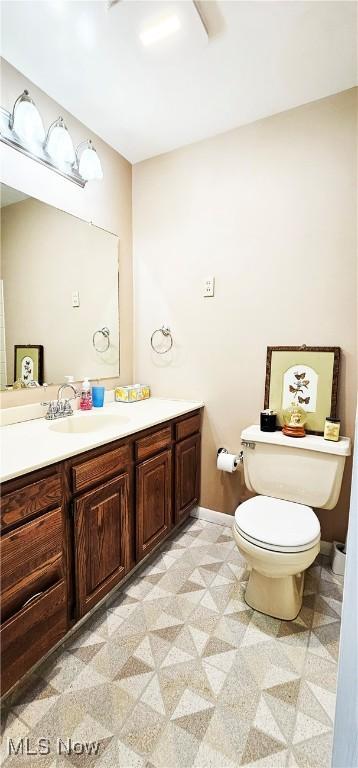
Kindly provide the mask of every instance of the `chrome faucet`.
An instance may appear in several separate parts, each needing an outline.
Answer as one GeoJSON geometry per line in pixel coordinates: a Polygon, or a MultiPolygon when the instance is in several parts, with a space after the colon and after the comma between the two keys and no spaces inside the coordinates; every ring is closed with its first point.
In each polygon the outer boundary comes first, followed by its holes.
{"type": "Polygon", "coordinates": [[[58,390],[58,394],[57,397],[59,402],[62,399],[63,395],[63,391],[68,388],[71,388],[73,393],[73,397],[69,399],[72,400],[78,397],[80,395],[79,394],[72,383],[67,382],[59,386],[58,390]]]}
{"type": "Polygon", "coordinates": [[[72,384],[67,382],[59,386],[58,391],[57,400],[54,400],[40,403],[43,406],[47,406],[48,408],[45,418],[48,420],[54,420],[73,415],[73,410],[71,404],[71,400],[73,400],[80,396],[80,395],[72,384]],[[68,387],[73,391],[73,396],[69,398],[63,398],[63,393],[68,387]]]}

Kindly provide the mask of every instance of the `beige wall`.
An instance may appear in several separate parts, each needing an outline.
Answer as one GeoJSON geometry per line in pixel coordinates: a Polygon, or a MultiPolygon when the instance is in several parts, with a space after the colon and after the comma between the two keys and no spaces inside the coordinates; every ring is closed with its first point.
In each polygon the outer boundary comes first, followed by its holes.
{"type": "MultiPolygon", "coordinates": [[[[118,376],[119,368],[118,268],[119,244],[118,237],[82,220],[32,198],[1,207],[1,263],[4,283],[7,384],[14,383],[14,344],[41,344],[44,348],[44,380],[47,384],[64,382],[66,375],[73,375],[76,380],[88,377],[93,380],[118,376]],[[101,353],[95,351],[92,341],[94,332],[105,326],[110,330],[110,345],[108,351],[101,353]],[[72,291],[79,291],[80,307],[72,308],[72,291]]],[[[103,347],[100,334],[95,340],[103,347]]]]}
{"type": "MultiPolygon", "coordinates": [[[[47,126],[61,114],[64,118],[76,147],[84,138],[92,138],[101,160],[104,176],[102,182],[91,182],[83,189],[5,145],[0,144],[1,182],[57,207],[118,235],[120,240],[120,264],[119,271],[120,293],[121,373],[119,381],[126,383],[132,380],[133,363],[132,356],[133,345],[132,224],[132,165],[67,112],[2,58],[1,63],[1,105],[11,110],[15,100],[24,88],[28,88],[47,126]]],[[[43,399],[43,395],[33,391],[1,394],[2,407],[9,407],[15,404],[34,402],[43,399]]],[[[55,390],[47,393],[48,397],[55,396],[55,390]]]]}
{"type": "MultiPolygon", "coordinates": [[[[353,435],[356,392],[356,164],[356,92],[351,90],[138,164],[133,169],[134,275],[135,287],[135,379],[149,382],[155,395],[204,399],[205,403],[201,505],[231,513],[246,493],[240,471],[230,477],[215,470],[216,450],[222,445],[235,452],[240,450],[240,431],[248,424],[257,423],[263,403],[266,345],[340,345],[343,351],[339,403],[343,434],[353,435]],[[166,321],[172,329],[175,343],[172,355],[160,357],[150,352],[150,334],[166,321]],[[216,275],[216,298],[202,298],[205,276],[216,275]]],[[[334,511],[320,513],[323,539],[344,538],[347,524],[350,470],[349,463],[339,504],[334,511]]]]}
{"type": "MultiPolygon", "coordinates": [[[[356,394],[355,372],[356,298],[355,292],[356,210],[356,92],[348,91],[144,162],[134,167],[135,327],[135,378],[151,383],[154,395],[202,398],[206,404],[203,443],[202,505],[231,513],[246,493],[240,472],[233,476],[219,475],[215,469],[216,448],[222,444],[234,451],[240,449],[240,430],[257,419],[263,400],[266,345],[288,344],[341,345],[344,354],[340,392],[340,412],[343,433],[352,435],[356,394]],[[165,322],[171,324],[176,342],[171,356],[155,357],[149,343],[152,330],[165,322]],[[212,273],[216,278],[216,298],[203,299],[203,279],[212,273]]],[[[2,61],[2,104],[10,109],[17,95],[28,86],[47,124],[62,113],[76,144],[85,137],[92,137],[102,159],[104,182],[88,184],[85,191],[1,144],[2,182],[120,235],[120,274],[121,382],[132,381],[132,276],[131,165],[8,64],[2,61]]],[[[343,538],[346,529],[349,486],[348,470],[338,508],[321,514],[323,538],[343,538]]],[[[3,405],[10,406],[16,401],[32,402],[39,396],[34,392],[4,395],[3,405]]]]}

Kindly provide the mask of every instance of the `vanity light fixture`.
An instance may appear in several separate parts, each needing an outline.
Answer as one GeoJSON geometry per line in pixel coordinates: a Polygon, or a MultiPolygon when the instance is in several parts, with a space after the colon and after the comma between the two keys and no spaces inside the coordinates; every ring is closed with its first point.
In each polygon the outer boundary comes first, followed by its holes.
{"type": "Polygon", "coordinates": [[[0,141],[52,170],[83,188],[89,180],[103,179],[103,174],[100,160],[91,140],[80,142],[76,153],[70,134],[62,117],[58,117],[50,126],[46,134],[40,113],[30,96],[28,90],[24,90],[22,94],[17,98],[11,112],[0,106],[0,141]]]}
{"type": "Polygon", "coordinates": [[[9,128],[14,131],[19,138],[28,146],[32,146],[37,143],[42,144],[45,139],[45,131],[41,116],[34,102],[31,98],[26,88],[21,95],[15,101],[9,121],[9,128]]]}
{"type": "Polygon", "coordinates": [[[91,140],[86,140],[77,147],[76,153],[78,165],[78,170],[81,176],[85,181],[100,180],[103,178],[103,173],[99,157],[95,149],[91,140]]]}
{"type": "Polygon", "coordinates": [[[44,147],[46,151],[55,162],[62,167],[68,163],[72,165],[76,159],[76,155],[74,147],[66,125],[62,117],[61,116],[51,124],[48,131],[44,147]]]}

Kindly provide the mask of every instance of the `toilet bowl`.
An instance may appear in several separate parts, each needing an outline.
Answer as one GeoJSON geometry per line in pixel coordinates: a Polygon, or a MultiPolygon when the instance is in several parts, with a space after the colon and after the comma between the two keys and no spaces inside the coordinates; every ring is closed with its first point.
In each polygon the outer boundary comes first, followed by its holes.
{"type": "Polygon", "coordinates": [[[297,616],[301,608],[305,570],[312,564],[320,550],[320,526],[317,518],[311,507],[271,497],[257,496],[243,503],[236,510],[233,532],[238,548],[248,565],[250,574],[245,596],[246,602],[254,609],[279,619],[290,620],[297,616]]]}
{"type": "Polygon", "coordinates": [[[254,609],[279,619],[293,620],[301,610],[305,571],[314,561],[320,550],[320,527],[318,518],[312,508],[333,509],[338,502],[346,456],[350,454],[350,440],[342,437],[338,443],[332,443],[317,435],[308,435],[298,440],[284,435],[278,431],[271,433],[261,432],[259,426],[254,425],[242,431],[243,461],[246,487],[258,495],[242,503],[236,510],[233,532],[238,549],[247,563],[250,573],[245,595],[246,602],[254,609]]]}

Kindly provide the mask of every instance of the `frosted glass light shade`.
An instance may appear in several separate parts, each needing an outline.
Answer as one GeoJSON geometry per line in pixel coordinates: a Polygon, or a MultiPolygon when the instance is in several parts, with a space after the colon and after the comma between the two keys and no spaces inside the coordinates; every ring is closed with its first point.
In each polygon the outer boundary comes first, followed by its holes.
{"type": "Polygon", "coordinates": [[[83,179],[87,181],[94,180],[101,180],[103,177],[103,173],[100,161],[98,155],[91,142],[89,141],[80,156],[79,163],[79,172],[83,179]]]}
{"type": "Polygon", "coordinates": [[[29,146],[38,143],[42,144],[45,138],[45,131],[40,114],[34,103],[29,96],[26,90],[17,101],[14,106],[12,123],[10,126],[23,143],[29,146]]]}
{"type": "Polygon", "coordinates": [[[176,15],[172,15],[161,20],[155,24],[148,27],[141,32],[139,36],[143,45],[146,46],[156,43],[178,31],[181,27],[180,19],[176,15]]]}
{"type": "Polygon", "coordinates": [[[39,162],[84,188],[87,181],[94,179],[103,179],[103,174],[99,158],[90,140],[83,141],[79,146],[76,152],[66,125],[62,117],[58,117],[45,132],[41,116],[29,94],[26,88],[17,98],[11,112],[1,107],[1,114],[0,139],[18,151],[39,162]]]}
{"type": "Polygon", "coordinates": [[[59,118],[49,129],[48,135],[45,148],[47,152],[59,167],[67,163],[73,164],[76,158],[74,147],[70,136],[66,126],[62,118],[59,118]]]}

